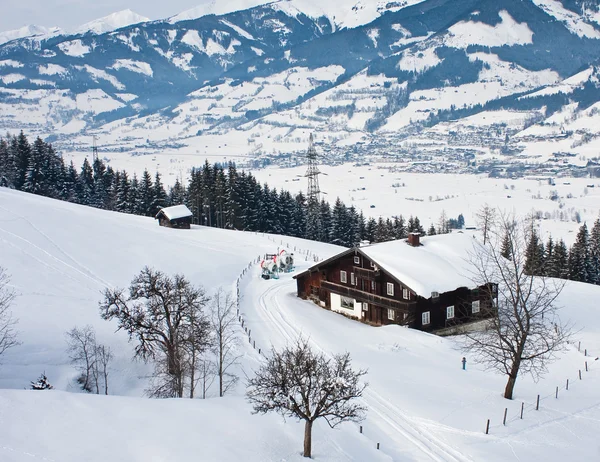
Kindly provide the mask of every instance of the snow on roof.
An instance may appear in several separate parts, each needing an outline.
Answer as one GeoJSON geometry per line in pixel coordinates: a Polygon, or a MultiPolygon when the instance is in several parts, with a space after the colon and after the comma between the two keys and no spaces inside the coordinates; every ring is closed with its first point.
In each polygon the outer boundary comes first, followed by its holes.
{"type": "Polygon", "coordinates": [[[172,220],[187,217],[193,215],[186,205],[176,205],[178,206],[173,206],[161,209],[159,215],[161,211],[169,220],[172,220]]]}
{"type": "Polygon", "coordinates": [[[450,234],[422,237],[421,246],[417,247],[410,246],[406,240],[396,240],[372,245],[359,248],[359,250],[381,268],[406,285],[420,296],[430,298],[432,292],[442,293],[455,290],[460,287],[475,287],[472,277],[474,270],[468,259],[473,252],[476,241],[472,235],[463,233],[450,234]]]}

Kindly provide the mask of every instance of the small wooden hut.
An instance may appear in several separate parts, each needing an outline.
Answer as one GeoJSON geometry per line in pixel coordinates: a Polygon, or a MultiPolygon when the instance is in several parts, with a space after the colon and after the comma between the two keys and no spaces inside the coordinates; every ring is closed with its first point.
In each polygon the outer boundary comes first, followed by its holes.
{"type": "Polygon", "coordinates": [[[163,208],[159,211],[155,218],[159,220],[159,225],[161,226],[180,229],[190,229],[193,215],[186,205],[180,205],[163,208]]]}

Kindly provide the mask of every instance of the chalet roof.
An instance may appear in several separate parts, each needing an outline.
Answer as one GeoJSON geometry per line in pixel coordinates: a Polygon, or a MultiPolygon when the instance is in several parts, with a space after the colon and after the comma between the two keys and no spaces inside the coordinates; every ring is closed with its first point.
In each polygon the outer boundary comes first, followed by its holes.
{"type": "Polygon", "coordinates": [[[477,285],[472,279],[475,273],[474,269],[469,262],[469,256],[475,252],[475,245],[479,245],[472,234],[459,232],[450,234],[423,237],[420,239],[421,245],[417,247],[410,246],[405,239],[369,245],[347,250],[315,265],[303,273],[293,276],[297,278],[307,272],[313,271],[330,263],[341,257],[351,253],[362,254],[371,260],[383,270],[421,297],[430,298],[432,292],[444,293],[455,290],[460,287],[476,287],[477,285]]]}
{"type": "Polygon", "coordinates": [[[173,206],[164,208],[159,211],[156,217],[162,213],[166,216],[167,219],[172,220],[188,217],[190,217],[194,214],[189,210],[187,206],[182,204],[182,205],[173,206]]]}
{"type": "Polygon", "coordinates": [[[421,245],[417,247],[410,246],[405,240],[396,240],[362,247],[357,250],[369,258],[382,269],[407,286],[420,296],[430,298],[432,292],[442,293],[455,290],[460,287],[476,287],[473,281],[474,269],[469,262],[469,257],[474,251],[475,238],[467,232],[421,237],[421,245]]]}

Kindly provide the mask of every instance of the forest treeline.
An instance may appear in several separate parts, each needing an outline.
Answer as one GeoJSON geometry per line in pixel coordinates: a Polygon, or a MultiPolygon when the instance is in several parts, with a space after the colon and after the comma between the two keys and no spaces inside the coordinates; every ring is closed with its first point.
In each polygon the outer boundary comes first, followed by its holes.
{"type": "Polygon", "coordinates": [[[0,138],[0,185],[43,196],[108,210],[153,217],[162,207],[185,203],[193,213],[193,223],[221,228],[272,233],[304,238],[350,247],[363,240],[379,242],[406,237],[411,232],[426,233],[418,217],[404,218],[401,214],[391,219],[367,219],[352,206],[348,207],[338,197],[332,207],[325,199],[312,205],[301,192],[296,195],[261,184],[252,174],[238,171],[234,164],[223,165],[206,163],[201,167],[192,170],[188,184],[183,184],[178,180],[167,190],[158,172],[152,175],[146,169],[139,178],[122,170],[115,170],[100,158],[91,162],[86,158],[78,168],[72,161],[67,165],[51,145],[38,137],[32,144],[22,131],[19,135],[0,138]]]}

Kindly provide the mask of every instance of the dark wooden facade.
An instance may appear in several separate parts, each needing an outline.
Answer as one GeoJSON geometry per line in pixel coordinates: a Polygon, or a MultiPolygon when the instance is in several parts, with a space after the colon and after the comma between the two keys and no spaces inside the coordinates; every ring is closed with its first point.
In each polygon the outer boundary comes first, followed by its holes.
{"type": "Polygon", "coordinates": [[[358,248],[349,250],[316,265],[296,276],[299,297],[312,300],[321,306],[374,325],[398,324],[425,331],[435,331],[487,318],[494,312],[494,301],[497,295],[495,285],[483,286],[473,289],[463,287],[428,298],[421,297],[409,287],[380,267],[377,262],[372,261],[358,248]],[[361,310],[340,309],[332,306],[332,301],[338,297],[345,297],[361,304],[361,310]],[[448,307],[454,307],[452,317],[448,317],[448,307]],[[423,323],[424,319],[423,313],[428,313],[429,323],[423,323]],[[391,296],[388,292],[388,283],[393,288],[391,296]],[[346,277],[346,282],[341,281],[344,270],[346,277]],[[475,311],[473,302],[480,302],[475,311]]]}
{"type": "Polygon", "coordinates": [[[155,218],[159,220],[159,226],[168,227],[178,229],[190,229],[192,221],[192,216],[184,217],[170,220],[161,209],[155,218]]]}

